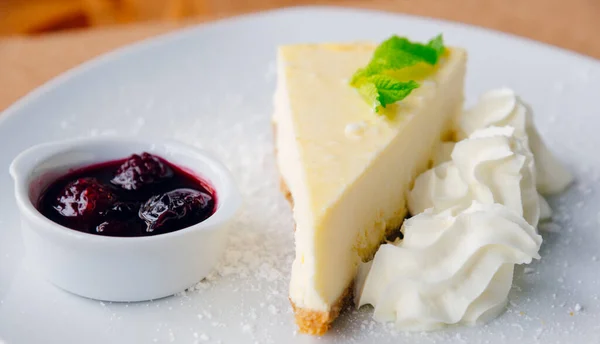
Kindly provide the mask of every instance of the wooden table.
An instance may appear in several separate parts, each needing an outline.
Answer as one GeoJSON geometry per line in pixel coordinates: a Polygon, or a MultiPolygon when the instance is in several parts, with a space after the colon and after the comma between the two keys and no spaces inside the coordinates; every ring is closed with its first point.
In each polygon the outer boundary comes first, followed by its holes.
{"type": "MultiPolygon", "coordinates": [[[[397,0],[393,1],[377,0],[375,1],[339,1],[334,4],[339,5],[384,10],[452,20],[490,28],[523,36],[576,51],[600,59],[600,0],[397,0]]],[[[220,1],[214,13],[190,21],[174,22],[146,23],[53,34],[36,37],[17,37],[0,39],[0,111],[4,109],[36,87],[62,72],[98,55],[129,43],[177,29],[189,25],[238,14],[273,8],[290,4],[291,0],[258,0],[249,5],[245,2],[241,5],[231,1],[226,2],[220,1]]],[[[331,4],[331,2],[318,1],[319,4],[331,4]]]]}

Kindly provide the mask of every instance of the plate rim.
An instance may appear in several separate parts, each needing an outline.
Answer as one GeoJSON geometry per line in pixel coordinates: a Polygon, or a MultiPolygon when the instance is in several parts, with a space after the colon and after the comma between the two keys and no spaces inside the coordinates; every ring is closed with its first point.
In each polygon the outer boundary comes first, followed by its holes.
{"type": "Polygon", "coordinates": [[[411,19],[478,31],[487,35],[497,36],[506,39],[519,41],[528,45],[532,45],[539,49],[544,49],[554,54],[560,54],[571,58],[582,59],[596,65],[600,69],[600,60],[588,55],[522,36],[497,30],[466,23],[432,17],[393,12],[384,10],[346,6],[324,5],[298,5],[256,12],[246,13],[195,24],[168,32],[136,41],[103,53],[70,68],[53,77],[42,84],[34,88],[11,104],[0,113],[0,126],[19,113],[22,108],[48,92],[80,74],[86,73],[101,65],[139,51],[161,45],[170,40],[184,37],[192,34],[198,30],[225,25],[242,20],[256,20],[267,17],[290,13],[328,12],[333,13],[337,12],[367,14],[411,19]]]}

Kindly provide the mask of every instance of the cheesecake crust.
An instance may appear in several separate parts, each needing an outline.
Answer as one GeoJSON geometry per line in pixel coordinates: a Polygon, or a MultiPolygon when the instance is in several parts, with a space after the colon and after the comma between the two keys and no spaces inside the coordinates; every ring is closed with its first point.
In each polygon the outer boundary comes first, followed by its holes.
{"type": "Polygon", "coordinates": [[[342,309],[352,304],[353,284],[352,282],[335,302],[332,306],[329,311],[318,311],[305,308],[297,307],[294,302],[290,299],[291,304],[295,314],[295,319],[301,333],[319,336],[324,335],[330,328],[332,323],[339,315],[342,309]]]}
{"type": "Polygon", "coordinates": [[[291,208],[292,206],[292,209],[294,205],[294,201],[291,193],[285,182],[281,177],[280,180],[280,191],[288,202],[291,208]]]}

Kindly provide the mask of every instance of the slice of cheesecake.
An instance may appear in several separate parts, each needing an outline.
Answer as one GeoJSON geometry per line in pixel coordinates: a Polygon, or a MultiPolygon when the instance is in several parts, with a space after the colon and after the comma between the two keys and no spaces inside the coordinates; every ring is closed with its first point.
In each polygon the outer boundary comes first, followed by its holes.
{"type": "Polygon", "coordinates": [[[278,167],[282,178],[282,190],[293,206],[296,253],[292,268],[289,296],[300,332],[319,335],[326,332],[349,296],[359,261],[368,261],[387,235],[400,227],[407,211],[406,196],[416,176],[427,169],[435,148],[451,131],[453,119],[462,111],[466,52],[458,48],[448,48],[434,68],[414,73],[420,86],[401,101],[387,106],[384,112],[377,113],[349,83],[354,73],[368,63],[374,52],[375,44],[361,43],[357,44],[306,44],[282,46],[278,51],[278,82],[275,99],[274,125],[278,167]]]}

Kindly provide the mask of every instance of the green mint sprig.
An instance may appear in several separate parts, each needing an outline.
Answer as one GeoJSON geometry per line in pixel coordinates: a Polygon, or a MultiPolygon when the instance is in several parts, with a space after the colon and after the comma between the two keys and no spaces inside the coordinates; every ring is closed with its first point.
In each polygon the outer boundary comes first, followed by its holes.
{"type": "Polygon", "coordinates": [[[358,70],[353,76],[350,83],[368,103],[372,105],[375,112],[379,112],[388,105],[398,102],[408,96],[412,91],[420,86],[418,82],[411,80],[402,80],[393,74],[394,72],[423,63],[436,66],[440,57],[445,51],[442,35],[438,35],[425,44],[412,42],[405,38],[394,35],[380,44],[376,49],[368,65],[358,70]]]}

